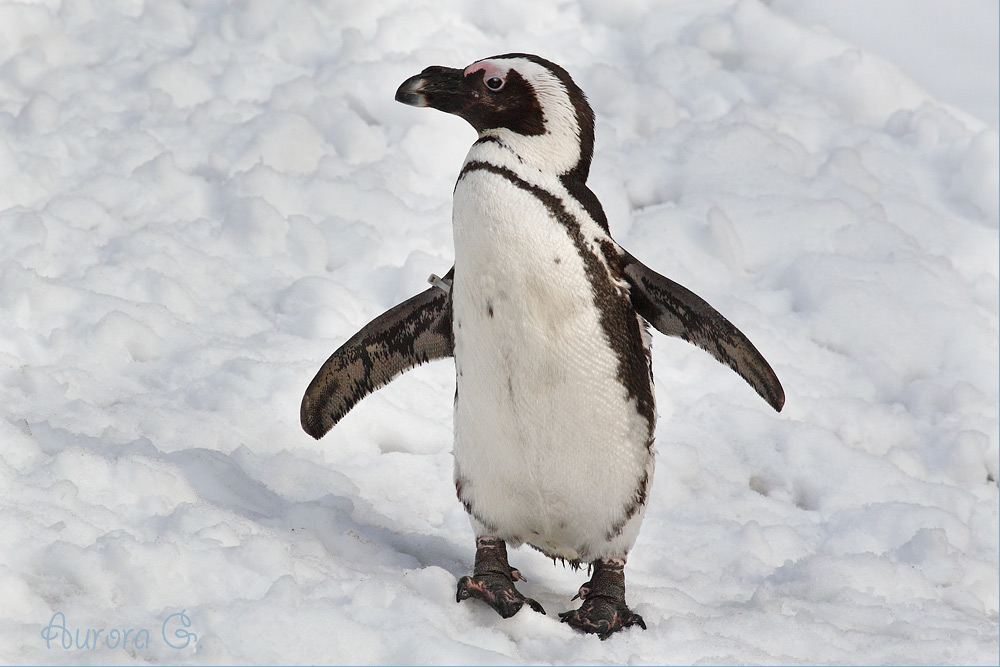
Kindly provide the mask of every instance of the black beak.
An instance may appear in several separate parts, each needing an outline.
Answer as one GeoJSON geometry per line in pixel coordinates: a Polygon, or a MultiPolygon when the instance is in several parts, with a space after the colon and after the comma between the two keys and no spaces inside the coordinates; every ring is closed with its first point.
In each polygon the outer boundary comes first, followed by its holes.
{"type": "Polygon", "coordinates": [[[429,106],[450,113],[455,113],[465,106],[469,91],[464,84],[464,70],[437,66],[431,66],[402,83],[394,95],[396,101],[413,106],[422,107],[429,106]]]}

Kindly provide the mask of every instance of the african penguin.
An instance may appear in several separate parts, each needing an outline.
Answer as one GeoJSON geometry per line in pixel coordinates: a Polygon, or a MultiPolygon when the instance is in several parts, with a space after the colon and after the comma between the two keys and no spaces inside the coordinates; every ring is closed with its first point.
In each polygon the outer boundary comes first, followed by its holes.
{"type": "Polygon", "coordinates": [[[698,296],[641,264],[612,239],[602,206],[586,184],[594,145],[594,116],[584,94],[562,67],[531,54],[507,54],[478,61],[463,69],[432,66],[400,85],[395,100],[417,107],[431,107],[465,118],[479,133],[458,175],[453,204],[455,264],[443,279],[432,276],[433,286],[370,322],[328,359],[307,389],[301,405],[302,428],[319,439],[362,398],[419,363],[454,356],[457,384],[454,411],[454,479],[459,499],[468,512],[476,539],[475,571],[458,582],[457,599],[478,598],[508,618],[525,604],[544,614],[543,607],[514,588],[521,574],[508,564],[506,546],[527,543],[552,558],[590,566],[591,578],[580,589],[581,607],[559,614],[565,623],[603,638],[644,621],[626,605],[624,566],[642,522],[654,471],[653,440],[656,418],[651,367],[649,325],[701,347],[743,376],[776,411],[785,403],[781,385],[767,362],[740,331],[698,296]]]}

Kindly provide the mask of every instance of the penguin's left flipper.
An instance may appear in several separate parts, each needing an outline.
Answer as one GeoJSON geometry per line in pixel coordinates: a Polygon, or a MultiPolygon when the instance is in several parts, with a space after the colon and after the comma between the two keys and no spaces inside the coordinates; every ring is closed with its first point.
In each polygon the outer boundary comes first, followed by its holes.
{"type": "Polygon", "coordinates": [[[432,287],[390,309],[369,323],[333,353],[320,369],[306,390],[300,407],[300,422],[306,433],[318,439],[324,435],[364,397],[385,385],[405,371],[428,361],[454,356],[450,286],[454,272],[453,268],[432,287]]]}
{"type": "Polygon", "coordinates": [[[778,412],[782,409],[784,402],[784,391],[772,368],[745,335],[703,299],[681,285],[651,270],[628,253],[623,251],[624,272],[630,287],[631,302],[636,311],[663,334],[681,338],[707,351],[720,362],[729,366],[745,380],[778,412]]]}

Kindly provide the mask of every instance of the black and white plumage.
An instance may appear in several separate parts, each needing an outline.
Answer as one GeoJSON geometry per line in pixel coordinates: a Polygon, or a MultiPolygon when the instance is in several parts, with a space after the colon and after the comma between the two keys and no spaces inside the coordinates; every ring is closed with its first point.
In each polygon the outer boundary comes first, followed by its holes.
{"type": "Polygon", "coordinates": [[[530,544],[549,556],[592,566],[593,578],[581,588],[582,606],[561,616],[574,627],[606,637],[624,627],[644,622],[626,606],[623,566],[640,528],[653,475],[655,412],[648,325],[699,346],[743,376],[776,411],[784,405],[783,389],[769,365],[742,333],[697,295],[646,267],[613,241],[600,203],[586,185],[593,151],[594,115],[583,93],[561,67],[531,54],[510,54],[477,61],[463,70],[432,66],[401,84],[395,99],[414,106],[428,106],[463,117],[480,133],[460,171],[454,193],[455,267],[434,286],[375,319],[332,355],[307,389],[301,407],[302,428],[319,439],[363,397],[417,364],[454,355],[456,365],[455,432],[455,481],[459,499],[470,515],[477,541],[475,571],[459,583],[458,600],[476,596],[507,617],[526,603],[540,612],[542,607],[515,590],[519,574],[507,564],[506,545],[530,544]]]}

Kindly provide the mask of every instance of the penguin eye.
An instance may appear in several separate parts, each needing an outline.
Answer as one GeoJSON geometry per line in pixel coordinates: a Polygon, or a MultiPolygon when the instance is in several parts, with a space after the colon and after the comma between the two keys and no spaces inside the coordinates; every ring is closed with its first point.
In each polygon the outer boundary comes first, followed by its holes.
{"type": "Polygon", "coordinates": [[[504,81],[500,77],[496,76],[491,76],[485,81],[485,85],[492,91],[498,91],[504,86],[504,81]]]}

